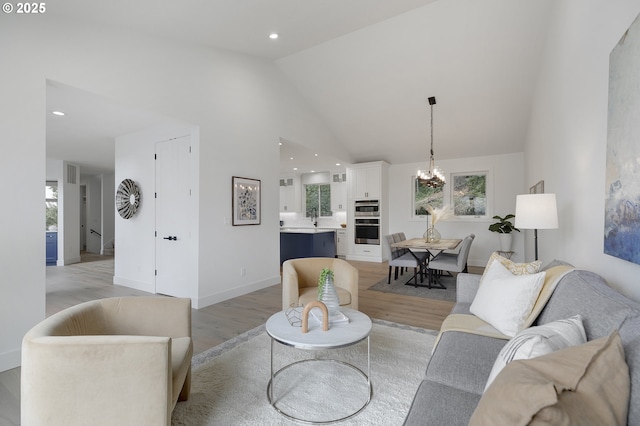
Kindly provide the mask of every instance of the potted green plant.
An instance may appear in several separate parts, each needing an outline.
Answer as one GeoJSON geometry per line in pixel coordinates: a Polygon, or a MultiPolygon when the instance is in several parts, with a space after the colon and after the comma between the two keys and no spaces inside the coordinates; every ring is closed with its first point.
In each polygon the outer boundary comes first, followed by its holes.
{"type": "Polygon", "coordinates": [[[328,276],[333,282],[334,274],[334,273],[331,269],[327,268],[323,268],[321,271],[318,282],[318,291],[319,299],[320,299],[323,292],[324,286],[328,276]]]}
{"type": "Polygon", "coordinates": [[[323,268],[320,274],[318,284],[318,300],[325,304],[329,312],[330,317],[334,315],[339,308],[339,300],[337,292],[334,285],[334,271],[328,268],[323,268]]]}
{"type": "Polygon", "coordinates": [[[502,217],[498,215],[493,216],[493,220],[494,219],[498,221],[490,225],[488,229],[492,232],[495,232],[499,234],[500,243],[501,247],[501,251],[510,251],[512,244],[512,237],[511,232],[516,231],[521,232],[514,225],[510,220],[515,218],[515,214],[507,214],[506,216],[502,217]]]}

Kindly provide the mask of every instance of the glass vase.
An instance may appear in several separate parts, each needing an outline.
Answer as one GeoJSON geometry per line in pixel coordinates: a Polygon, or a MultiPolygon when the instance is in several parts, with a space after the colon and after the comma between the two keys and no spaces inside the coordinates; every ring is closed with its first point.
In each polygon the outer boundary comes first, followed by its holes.
{"type": "Polygon", "coordinates": [[[440,234],[435,227],[432,226],[427,229],[423,235],[424,240],[427,242],[437,242],[441,239],[441,235],[440,234]]]}
{"type": "Polygon", "coordinates": [[[324,303],[327,308],[329,313],[329,317],[334,316],[339,310],[339,300],[338,295],[333,282],[333,278],[327,276],[321,292],[319,295],[318,300],[324,303]]]}

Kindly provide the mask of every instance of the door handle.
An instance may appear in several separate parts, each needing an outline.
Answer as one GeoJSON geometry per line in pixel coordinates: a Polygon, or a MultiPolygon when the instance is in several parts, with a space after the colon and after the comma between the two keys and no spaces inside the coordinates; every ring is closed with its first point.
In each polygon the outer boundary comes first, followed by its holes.
{"type": "Polygon", "coordinates": [[[169,236],[167,237],[163,237],[163,239],[173,241],[177,241],[177,237],[175,236],[169,236]]]}

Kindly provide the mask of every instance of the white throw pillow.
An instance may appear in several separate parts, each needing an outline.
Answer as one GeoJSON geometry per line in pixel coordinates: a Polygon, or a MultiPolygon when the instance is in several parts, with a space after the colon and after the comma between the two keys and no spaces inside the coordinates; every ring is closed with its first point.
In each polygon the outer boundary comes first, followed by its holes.
{"type": "Polygon", "coordinates": [[[543,285],[546,272],[528,275],[514,275],[499,262],[492,262],[482,282],[470,307],[470,312],[491,325],[506,336],[513,337],[522,329],[526,319],[533,307],[543,285]]]}
{"type": "Polygon", "coordinates": [[[548,354],[555,351],[569,347],[584,344],[587,340],[581,317],[580,315],[576,315],[567,319],[559,320],[539,326],[531,327],[524,330],[519,333],[514,337],[503,347],[495,361],[487,382],[485,389],[486,390],[503,368],[513,360],[529,359],[548,354]]]}

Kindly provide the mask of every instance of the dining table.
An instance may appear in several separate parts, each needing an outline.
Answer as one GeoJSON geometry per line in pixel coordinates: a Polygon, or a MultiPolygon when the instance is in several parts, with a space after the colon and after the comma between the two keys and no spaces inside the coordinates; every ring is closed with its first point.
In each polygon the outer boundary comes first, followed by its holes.
{"type": "Polygon", "coordinates": [[[424,238],[413,238],[393,243],[390,247],[401,249],[407,249],[416,259],[426,270],[428,278],[428,285],[418,285],[415,281],[411,284],[411,278],[405,285],[411,285],[432,288],[435,287],[443,289],[446,288],[437,278],[434,272],[428,266],[429,262],[434,259],[446,250],[455,250],[461,243],[463,239],[441,239],[434,241],[428,241],[424,238]],[[419,252],[428,254],[426,261],[423,265],[419,257],[415,254],[419,252]]]}

